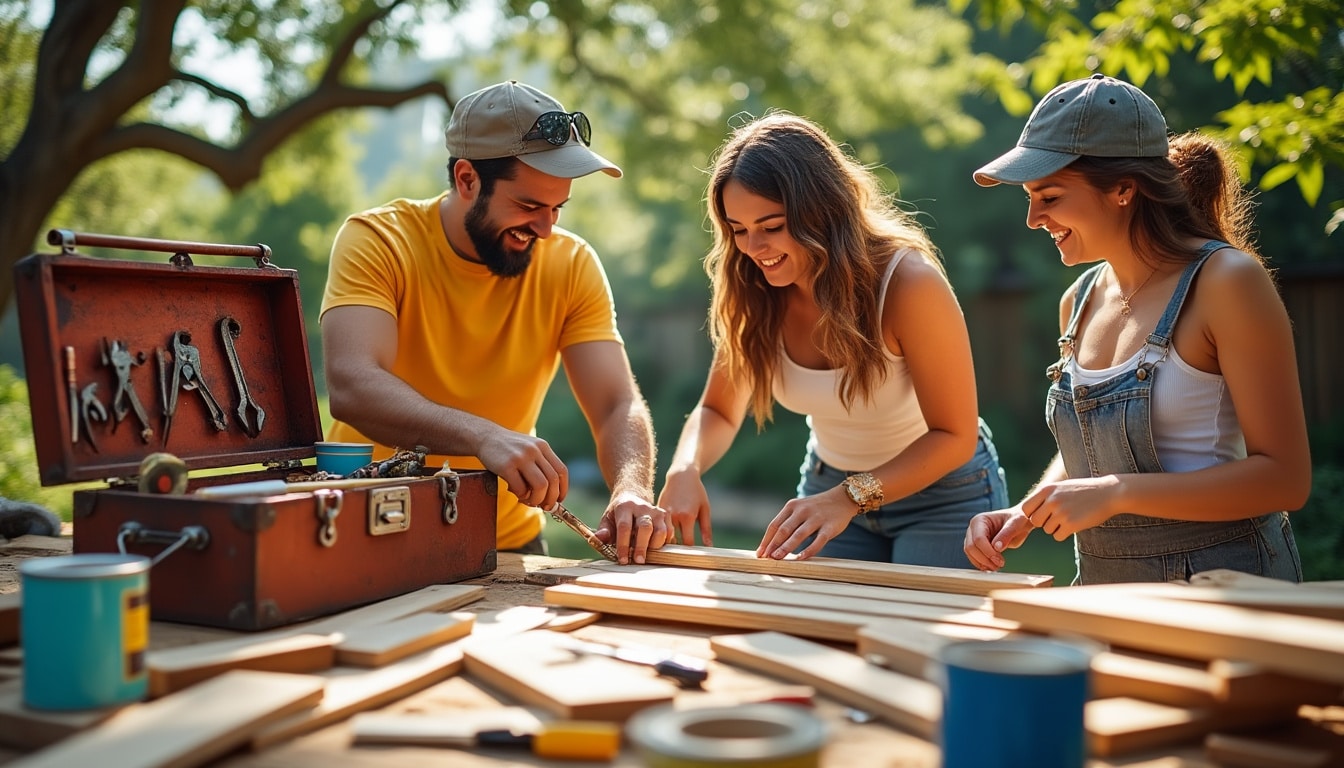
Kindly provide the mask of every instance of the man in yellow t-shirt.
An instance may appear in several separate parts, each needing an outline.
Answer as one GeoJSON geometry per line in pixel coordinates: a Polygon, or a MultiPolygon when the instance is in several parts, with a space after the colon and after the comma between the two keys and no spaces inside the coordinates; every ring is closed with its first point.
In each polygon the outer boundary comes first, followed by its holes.
{"type": "Polygon", "coordinates": [[[328,440],[375,442],[375,458],[391,454],[391,446],[427,446],[435,464],[445,461],[454,468],[485,468],[498,475],[503,485],[498,504],[497,546],[502,550],[543,553],[542,512],[567,495],[567,468],[534,430],[544,397],[561,363],[576,399],[591,426],[611,498],[596,532],[603,541],[615,544],[620,562],[644,562],[647,551],[666,544],[670,530],[665,512],[653,505],[654,438],[647,406],[633,377],[617,326],[609,285],[597,255],[586,241],[556,226],[561,206],[569,199],[572,179],[600,171],[619,178],[619,168],[590,149],[591,123],[582,112],[569,112],[547,94],[512,80],[471,93],[457,102],[445,132],[451,186],[429,201],[400,199],[348,218],[335,238],[322,307],[321,330],[333,425],[328,440]]]}

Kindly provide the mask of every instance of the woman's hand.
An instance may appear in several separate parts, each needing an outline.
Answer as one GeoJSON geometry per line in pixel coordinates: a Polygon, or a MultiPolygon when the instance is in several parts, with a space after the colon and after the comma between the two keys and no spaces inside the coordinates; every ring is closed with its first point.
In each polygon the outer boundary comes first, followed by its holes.
{"type": "Polygon", "coordinates": [[[1035,527],[1023,513],[1020,506],[1009,509],[981,513],[974,516],[968,525],[964,543],[964,550],[971,563],[981,571],[995,571],[1004,566],[1003,551],[1020,546],[1035,527]]]}
{"type": "Polygon", "coordinates": [[[711,528],[711,512],[707,492],[699,474],[691,472],[669,472],[658,498],[658,506],[667,512],[670,518],[671,538],[678,538],[683,544],[694,545],[697,526],[703,546],[713,546],[711,528]]]}
{"type": "Polygon", "coordinates": [[[1120,506],[1121,482],[1117,475],[1072,479],[1040,484],[1020,505],[1023,514],[1035,525],[1060,542],[1080,531],[1100,525],[1113,516],[1120,506]]]}
{"type": "Polygon", "coordinates": [[[817,554],[825,544],[845,529],[857,513],[858,509],[842,488],[838,487],[817,495],[790,500],[770,523],[756,552],[757,557],[784,559],[814,533],[816,537],[807,548],[798,553],[797,559],[807,559],[817,554]]]}

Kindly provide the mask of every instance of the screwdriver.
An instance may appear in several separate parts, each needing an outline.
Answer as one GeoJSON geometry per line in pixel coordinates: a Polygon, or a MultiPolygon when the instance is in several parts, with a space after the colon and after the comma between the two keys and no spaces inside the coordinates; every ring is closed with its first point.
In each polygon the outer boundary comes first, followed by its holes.
{"type": "Polygon", "coordinates": [[[519,732],[505,729],[479,732],[475,735],[476,745],[483,747],[498,746],[502,747],[527,746],[536,756],[561,760],[611,761],[619,754],[621,743],[621,726],[615,723],[592,721],[558,721],[544,724],[538,729],[528,732],[519,732]]]}
{"type": "Polygon", "coordinates": [[[708,676],[707,665],[702,659],[653,648],[639,648],[627,646],[617,646],[585,641],[569,637],[559,647],[578,653],[604,656],[628,662],[652,667],[659,675],[673,679],[685,687],[695,687],[704,682],[708,676]]]}
{"type": "Polygon", "coordinates": [[[355,744],[412,745],[466,748],[485,747],[524,747],[539,757],[560,760],[612,761],[620,751],[622,735],[620,724],[611,722],[567,720],[542,722],[523,708],[513,707],[495,711],[457,713],[451,718],[418,714],[360,713],[350,720],[355,744]]]}

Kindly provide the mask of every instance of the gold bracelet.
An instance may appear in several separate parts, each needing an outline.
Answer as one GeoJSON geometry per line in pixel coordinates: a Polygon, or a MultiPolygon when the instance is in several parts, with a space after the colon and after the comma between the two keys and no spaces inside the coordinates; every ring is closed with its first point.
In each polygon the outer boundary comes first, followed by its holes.
{"type": "Polygon", "coordinates": [[[865,472],[848,476],[841,484],[849,497],[858,507],[860,514],[876,510],[883,506],[884,500],[884,491],[881,481],[870,473],[865,472]]]}

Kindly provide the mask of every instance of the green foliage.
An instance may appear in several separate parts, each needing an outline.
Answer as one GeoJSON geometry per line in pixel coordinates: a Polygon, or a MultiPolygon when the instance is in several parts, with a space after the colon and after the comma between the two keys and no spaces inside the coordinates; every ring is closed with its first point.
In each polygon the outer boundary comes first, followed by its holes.
{"type": "Polygon", "coordinates": [[[1344,580],[1344,464],[1324,464],[1314,467],[1312,492],[1307,504],[1301,510],[1291,513],[1290,518],[1303,567],[1304,580],[1344,580]]]}
{"type": "Polygon", "coordinates": [[[68,488],[42,488],[38,476],[38,463],[32,433],[27,386],[10,365],[0,365],[0,497],[39,504],[48,508],[67,521],[71,518],[71,494],[68,488]]]}

